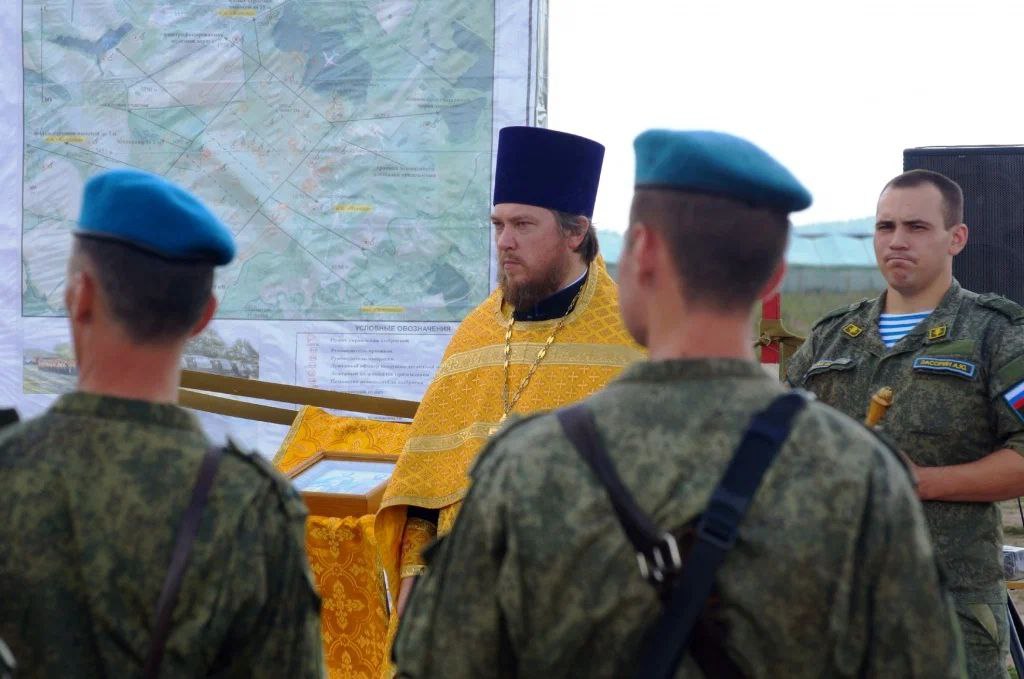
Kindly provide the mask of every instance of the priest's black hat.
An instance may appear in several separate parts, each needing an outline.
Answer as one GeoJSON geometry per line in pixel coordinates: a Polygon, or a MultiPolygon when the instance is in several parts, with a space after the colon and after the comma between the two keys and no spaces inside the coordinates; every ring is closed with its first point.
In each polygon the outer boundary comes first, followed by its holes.
{"type": "Polygon", "coordinates": [[[590,218],[593,214],[605,149],[603,145],[584,137],[542,128],[517,126],[502,128],[499,133],[493,204],[516,203],[541,207],[590,218]]]}

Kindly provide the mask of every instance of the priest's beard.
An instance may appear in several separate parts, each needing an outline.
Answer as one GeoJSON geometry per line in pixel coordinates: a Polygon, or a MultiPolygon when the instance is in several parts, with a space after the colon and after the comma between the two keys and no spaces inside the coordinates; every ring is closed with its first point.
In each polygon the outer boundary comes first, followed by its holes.
{"type": "Polygon", "coordinates": [[[519,310],[526,310],[530,309],[543,300],[559,291],[571,265],[571,261],[567,258],[556,263],[536,276],[524,281],[513,282],[503,270],[499,277],[499,284],[502,291],[504,301],[519,310]]]}

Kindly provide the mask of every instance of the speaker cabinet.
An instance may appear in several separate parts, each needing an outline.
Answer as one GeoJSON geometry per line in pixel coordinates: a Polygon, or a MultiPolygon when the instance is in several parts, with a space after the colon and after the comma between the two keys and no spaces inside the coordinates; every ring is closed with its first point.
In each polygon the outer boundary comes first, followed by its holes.
{"type": "Polygon", "coordinates": [[[956,181],[963,188],[965,221],[969,228],[968,245],[953,261],[954,274],[963,287],[978,293],[995,292],[1024,305],[1024,146],[967,146],[963,147],[929,147],[905,149],[904,154],[904,170],[925,169],[938,172],[956,181]]]}

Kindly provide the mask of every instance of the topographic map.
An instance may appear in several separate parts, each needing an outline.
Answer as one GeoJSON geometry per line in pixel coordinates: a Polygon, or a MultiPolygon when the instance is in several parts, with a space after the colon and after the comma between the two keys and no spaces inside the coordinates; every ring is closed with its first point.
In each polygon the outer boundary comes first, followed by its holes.
{"type": "Polygon", "coordinates": [[[40,0],[23,2],[24,80],[24,171],[22,249],[22,315],[62,316],[64,268],[83,183],[106,168],[135,167],[165,176],[198,194],[235,231],[239,259],[218,273],[219,318],[246,320],[459,320],[488,294],[490,229],[487,217],[491,166],[495,18],[493,3],[477,0],[195,0],[40,0]]]}

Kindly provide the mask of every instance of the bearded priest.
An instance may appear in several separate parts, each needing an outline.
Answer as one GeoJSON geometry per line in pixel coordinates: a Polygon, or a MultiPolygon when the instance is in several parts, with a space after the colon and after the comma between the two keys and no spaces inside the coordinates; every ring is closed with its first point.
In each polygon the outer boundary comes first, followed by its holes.
{"type": "MultiPolygon", "coordinates": [[[[433,539],[450,531],[468,488],[470,466],[490,435],[510,416],[561,407],[601,389],[626,366],[644,356],[623,326],[617,307],[617,288],[598,253],[598,242],[591,222],[604,153],[604,146],[584,137],[540,128],[510,127],[500,130],[491,218],[498,257],[498,288],[463,320],[447,348],[435,377],[425,393],[376,518],[374,532],[397,615],[401,614],[414,580],[426,567],[421,551],[433,539]]],[[[392,636],[398,616],[392,615],[392,636]]]]}

